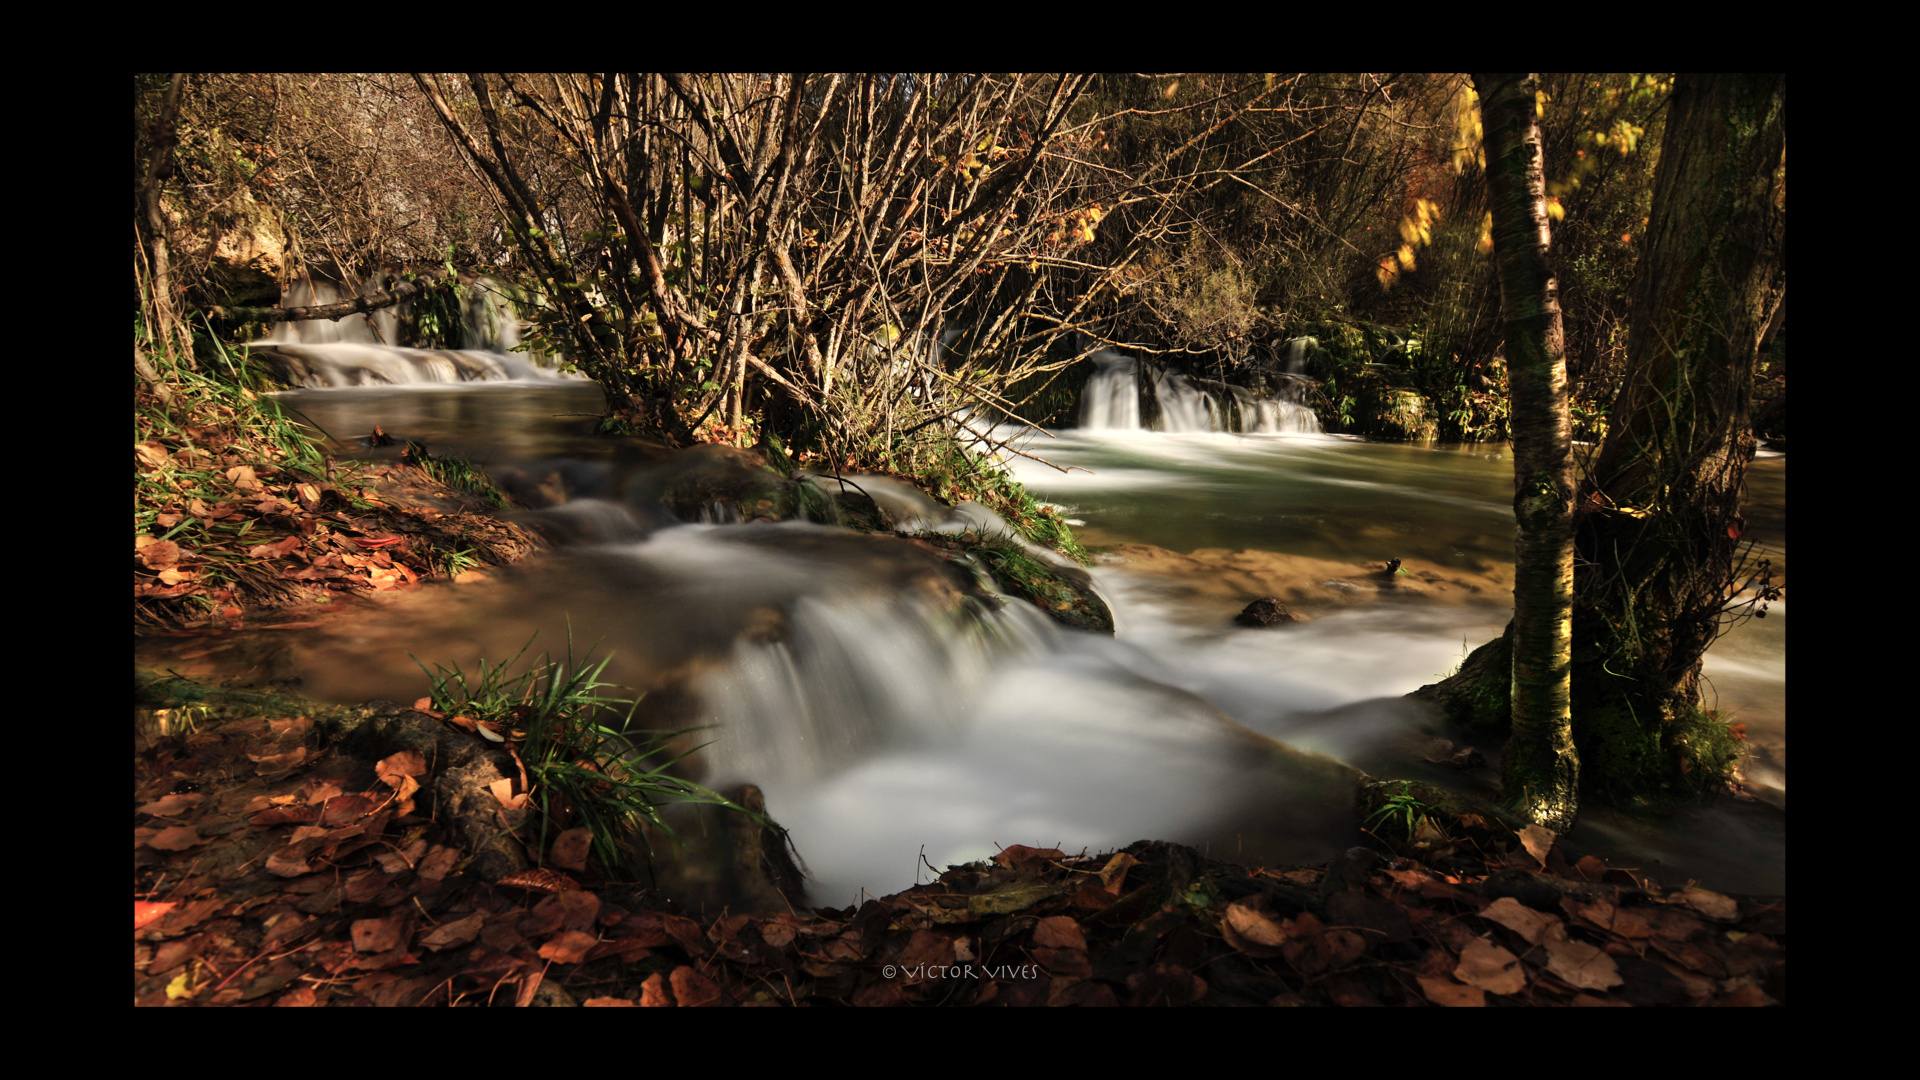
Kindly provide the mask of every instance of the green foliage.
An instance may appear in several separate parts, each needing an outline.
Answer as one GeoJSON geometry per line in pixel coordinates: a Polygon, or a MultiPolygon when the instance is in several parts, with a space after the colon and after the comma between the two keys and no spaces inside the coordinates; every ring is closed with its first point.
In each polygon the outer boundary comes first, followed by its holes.
{"type": "Polygon", "coordinates": [[[508,509],[511,504],[505,495],[493,483],[483,468],[464,456],[438,456],[430,454],[424,446],[410,440],[406,445],[402,458],[439,482],[456,491],[476,497],[495,509],[508,509]]]}
{"type": "Polygon", "coordinates": [[[951,442],[946,453],[918,475],[932,494],[951,503],[972,500],[998,513],[1022,538],[1060,553],[1084,565],[1091,562],[1091,556],[1056,509],[1042,505],[1006,471],[983,456],[969,454],[956,442],[951,442]]]}
{"type": "Polygon", "coordinates": [[[1411,783],[1406,781],[1390,781],[1389,785],[1398,784],[1398,791],[1384,797],[1382,802],[1364,822],[1366,829],[1390,831],[1411,840],[1421,824],[1436,808],[1414,796],[1411,783]]]}
{"type": "Polygon", "coordinates": [[[612,657],[576,656],[570,633],[564,660],[555,660],[545,653],[526,670],[514,673],[534,639],[508,660],[490,665],[483,658],[472,675],[457,665],[427,671],[433,708],[448,714],[468,717],[510,743],[527,772],[530,798],[540,811],[540,828],[529,846],[539,853],[547,852],[551,837],[566,828],[585,827],[592,832],[592,850],[604,867],[639,873],[652,855],[648,829],[675,836],[660,812],[669,803],[711,804],[748,814],[744,809],[702,786],[670,774],[690,750],[663,761],[670,745],[687,732],[635,734],[629,727],[639,700],[602,695],[613,685],[601,679],[612,657]]]}

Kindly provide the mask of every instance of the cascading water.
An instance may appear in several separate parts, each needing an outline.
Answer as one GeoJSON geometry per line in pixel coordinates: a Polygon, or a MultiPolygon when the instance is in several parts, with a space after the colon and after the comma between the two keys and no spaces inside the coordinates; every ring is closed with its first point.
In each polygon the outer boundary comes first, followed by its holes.
{"type": "Polygon", "coordinates": [[[1184,376],[1155,369],[1151,372],[1155,398],[1159,408],[1157,430],[1169,433],[1189,433],[1221,430],[1216,404],[1212,396],[1196,389],[1184,376]]]}
{"type": "MultiPolygon", "coordinates": [[[[319,319],[279,323],[264,341],[253,346],[257,355],[280,368],[282,377],[290,384],[313,389],[553,379],[561,375],[508,352],[519,345],[519,326],[509,300],[486,278],[464,289],[462,309],[464,340],[479,347],[455,350],[406,348],[395,346],[408,303],[335,320],[319,319]]],[[[282,300],[284,306],[324,305],[344,299],[341,288],[330,282],[301,279],[288,286],[282,300]]],[[[368,288],[378,288],[378,281],[369,280],[368,288]]]]}
{"type": "MultiPolygon", "coordinates": [[[[734,519],[689,503],[670,512],[651,476],[683,459],[587,436],[601,403],[590,382],[546,379],[504,384],[290,392],[285,399],[329,431],[366,432],[377,424],[553,488],[550,509],[527,513],[551,526],[560,548],[465,586],[421,589],[278,639],[294,648],[282,674],[303,678],[303,692],[341,702],[419,697],[424,664],[511,657],[538,631],[532,652],[598,643],[612,681],[643,695],[642,719],[702,743],[699,779],[757,783],[815,874],[814,901],[837,904],[911,885],[921,849],[935,866],[990,856],[996,843],[1099,848],[1150,837],[1204,844],[1231,858],[1316,861],[1356,840],[1345,764],[1385,775],[1427,721],[1398,696],[1459,664],[1463,645],[1493,638],[1511,615],[1511,465],[1496,454],[1321,439],[1115,437],[1062,430],[1044,452],[1068,474],[1016,457],[1015,474],[1036,497],[1072,502],[1090,541],[1115,547],[1090,573],[1114,614],[1118,637],[1064,630],[1024,600],[983,598],[931,533],[1004,529],[979,508],[941,506],[898,479],[816,477],[859,487],[914,541],[864,535],[817,524],[700,524],[734,519]],[[1242,630],[1231,619],[1250,596],[1283,595],[1309,621],[1275,630],[1242,630]],[[1378,575],[1386,558],[1403,559],[1422,579],[1378,575]]],[[[1777,891],[1784,878],[1783,842],[1721,833],[1597,836],[1726,890],[1777,891]]],[[[1081,416],[1110,428],[1140,429],[1140,363],[1112,352],[1096,358],[1081,416]]],[[[1285,412],[1253,392],[1219,390],[1211,413],[1227,425],[1284,431],[1285,412]]],[[[1784,788],[1784,705],[1745,716],[1784,788]]],[[[1760,674],[1783,671],[1784,638],[1744,658],[1760,674]]],[[[341,342],[285,349],[398,349],[341,342]]],[[[1784,607],[1760,629],[1783,635],[1784,607]]]]}
{"type": "MultiPolygon", "coordinates": [[[[1225,385],[1231,400],[1226,402],[1194,386],[1186,376],[1150,367],[1147,377],[1156,410],[1151,429],[1168,433],[1224,431],[1265,434],[1318,434],[1322,430],[1312,409],[1284,396],[1261,397],[1244,387],[1225,385]]],[[[1142,430],[1140,363],[1133,358],[1110,350],[1093,354],[1094,369],[1083,390],[1079,427],[1090,430],[1142,430]]]]}
{"type": "Polygon", "coordinates": [[[1113,351],[1101,351],[1093,355],[1094,370],[1083,392],[1080,416],[1080,426],[1087,429],[1104,430],[1135,430],[1141,427],[1138,383],[1138,363],[1132,358],[1113,351]]]}

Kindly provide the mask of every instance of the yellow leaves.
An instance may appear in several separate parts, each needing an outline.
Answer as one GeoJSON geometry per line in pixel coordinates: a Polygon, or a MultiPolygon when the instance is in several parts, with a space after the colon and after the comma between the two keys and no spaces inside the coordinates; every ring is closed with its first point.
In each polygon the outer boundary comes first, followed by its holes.
{"type": "Polygon", "coordinates": [[[1401,269],[1408,271],[1416,269],[1414,249],[1411,245],[1403,244],[1398,250],[1395,255],[1401,269]]]}
{"type": "Polygon", "coordinates": [[[1485,167],[1483,140],[1484,135],[1477,94],[1469,83],[1464,84],[1452,103],[1454,126],[1451,155],[1453,168],[1457,174],[1464,173],[1469,166],[1485,167]]]}
{"type": "Polygon", "coordinates": [[[1163,97],[1170,100],[1175,96],[1181,85],[1182,80],[1179,78],[1174,78],[1163,91],[1163,97]]]}
{"type": "Polygon", "coordinates": [[[1480,229],[1480,233],[1476,246],[1476,251],[1481,254],[1491,254],[1493,250],[1492,225],[1492,216],[1490,211],[1484,214],[1480,229]]]}
{"type": "Polygon", "coordinates": [[[1536,90],[1535,95],[1536,119],[1544,117],[1550,97],[1544,90],[1536,90]]]}
{"type": "Polygon", "coordinates": [[[1547,211],[1550,218],[1555,221],[1560,221],[1565,218],[1566,212],[1558,196],[1550,196],[1547,200],[1547,211]]]}

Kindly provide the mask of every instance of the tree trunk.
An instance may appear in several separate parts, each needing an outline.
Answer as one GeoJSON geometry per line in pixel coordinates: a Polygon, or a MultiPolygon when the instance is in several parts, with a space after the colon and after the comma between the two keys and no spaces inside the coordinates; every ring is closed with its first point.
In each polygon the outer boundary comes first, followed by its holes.
{"type": "Polygon", "coordinates": [[[1697,785],[1700,750],[1699,675],[1702,658],[1721,628],[1744,524],[1738,509],[1745,473],[1754,451],[1750,414],[1754,369],[1766,328],[1784,298],[1784,75],[1681,75],[1675,81],[1642,256],[1632,288],[1627,381],[1612,411],[1613,424],[1582,489],[1577,538],[1581,559],[1577,624],[1583,648],[1575,680],[1593,736],[1606,741],[1608,758],[1597,780],[1622,791],[1658,783],[1697,785]]]}
{"type": "Polygon", "coordinates": [[[178,141],[177,124],[180,99],[186,75],[173,72],[158,114],[149,129],[150,158],[139,187],[146,230],[152,324],[149,328],[158,349],[193,368],[190,338],[179,313],[168,239],[169,225],[161,200],[162,183],[172,174],[173,153],[178,141]]]}
{"type": "MultiPolygon", "coordinates": [[[[1743,522],[1737,506],[1754,443],[1748,411],[1759,349],[1785,298],[1784,75],[1681,76],[1677,77],[1655,179],[1655,191],[1632,295],[1627,382],[1611,413],[1610,432],[1580,487],[1574,533],[1577,567],[1573,608],[1572,727],[1585,793],[1620,803],[1710,789],[1727,780],[1739,752],[1725,725],[1699,711],[1700,660],[1727,618],[1743,522]]],[[[1520,670],[1517,626],[1467,659],[1458,676],[1416,692],[1470,729],[1488,732],[1504,719],[1508,687],[1492,683],[1490,674],[1509,647],[1520,670]]],[[[1490,170],[1496,134],[1489,94],[1484,96],[1490,170]]],[[[1520,363],[1514,362],[1516,457],[1519,453],[1520,363]]],[[[1517,737],[1521,718],[1516,677],[1512,718],[1517,737]]]]}
{"type": "Polygon", "coordinates": [[[326,319],[332,320],[385,308],[404,301],[420,298],[447,284],[443,281],[396,281],[390,288],[374,290],[366,295],[331,304],[302,307],[212,307],[206,310],[211,317],[230,322],[287,322],[326,319]]]}
{"type": "Polygon", "coordinates": [[[1528,819],[1561,832],[1571,827],[1578,810],[1579,764],[1572,733],[1570,676],[1572,653],[1573,561],[1573,480],[1567,374],[1557,282],[1548,266],[1549,233],[1541,139],[1536,117],[1535,77],[1521,74],[1476,74],[1472,77],[1481,102],[1487,159],[1487,178],[1511,388],[1513,450],[1515,466],[1516,574],[1511,673],[1511,733],[1503,761],[1503,800],[1528,819]]]}

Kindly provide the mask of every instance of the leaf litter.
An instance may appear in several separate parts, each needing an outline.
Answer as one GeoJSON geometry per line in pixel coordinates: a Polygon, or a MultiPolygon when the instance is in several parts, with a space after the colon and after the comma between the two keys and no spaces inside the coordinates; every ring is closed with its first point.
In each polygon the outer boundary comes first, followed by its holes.
{"type": "Polygon", "coordinates": [[[574,834],[560,833],[546,866],[485,882],[419,798],[431,764],[415,751],[359,762],[337,748],[312,749],[285,772],[261,774],[254,761],[285,758],[311,724],[238,722],[196,733],[136,770],[135,1003],[146,1005],[512,1005],[585,1003],[594,1006],[833,1005],[1515,1005],[1784,1004],[1784,902],[1758,902],[1692,888],[1668,891],[1614,868],[1591,881],[1592,869],[1526,846],[1529,863],[1566,867],[1562,875],[1516,870],[1502,856],[1469,873],[1356,848],[1319,867],[1247,867],[1209,860],[1181,845],[1146,841],[1109,854],[1009,846],[991,861],[950,868],[932,882],[844,909],[690,913],[607,876],[574,834]]]}

